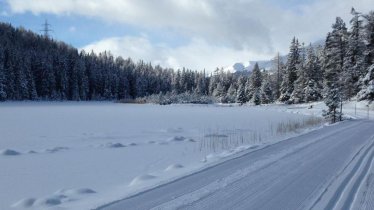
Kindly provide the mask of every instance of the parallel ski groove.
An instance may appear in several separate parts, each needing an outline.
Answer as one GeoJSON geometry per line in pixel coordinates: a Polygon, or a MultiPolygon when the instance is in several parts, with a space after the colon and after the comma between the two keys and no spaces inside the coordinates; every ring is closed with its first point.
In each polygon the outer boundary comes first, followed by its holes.
{"type": "Polygon", "coordinates": [[[342,195],[345,191],[345,189],[347,185],[352,179],[355,176],[356,172],[360,167],[363,163],[364,158],[365,158],[370,151],[374,145],[374,144],[372,144],[364,151],[363,155],[361,155],[358,161],[350,172],[344,179],[334,194],[334,195],[330,200],[326,207],[325,206],[325,210],[329,210],[334,209],[337,204],[340,200],[342,195]]]}

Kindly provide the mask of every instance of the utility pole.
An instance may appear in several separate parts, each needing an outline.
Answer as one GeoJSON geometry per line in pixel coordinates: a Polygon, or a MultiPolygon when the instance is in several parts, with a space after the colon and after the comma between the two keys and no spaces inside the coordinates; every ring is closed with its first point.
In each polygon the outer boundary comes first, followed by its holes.
{"type": "Polygon", "coordinates": [[[46,19],[44,24],[42,24],[42,28],[43,26],[42,30],[39,31],[43,32],[44,37],[46,38],[50,38],[50,32],[53,32],[53,30],[51,30],[51,25],[49,24],[47,19],[46,19]]]}

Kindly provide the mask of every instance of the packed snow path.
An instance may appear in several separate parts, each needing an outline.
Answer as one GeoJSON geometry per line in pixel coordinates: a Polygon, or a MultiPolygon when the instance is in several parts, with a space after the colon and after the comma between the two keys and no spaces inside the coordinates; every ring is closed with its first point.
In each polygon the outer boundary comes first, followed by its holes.
{"type": "Polygon", "coordinates": [[[295,138],[283,141],[243,155],[172,182],[119,201],[114,202],[100,208],[105,210],[142,209],[254,209],[363,209],[372,209],[374,205],[373,183],[374,133],[374,121],[346,121],[337,125],[326,127],[295,138]]]}

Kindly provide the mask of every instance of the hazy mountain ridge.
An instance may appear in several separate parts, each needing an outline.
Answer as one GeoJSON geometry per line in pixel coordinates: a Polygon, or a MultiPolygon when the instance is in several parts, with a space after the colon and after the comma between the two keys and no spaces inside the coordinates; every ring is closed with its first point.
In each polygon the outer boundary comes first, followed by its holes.
{"type": "MultiPolygon", "coordinates": [[[[242,72],[246,72],[244,71],[250,72],[253,70],[255,63],[258,63],[260,69],[271,70],[271,69],[274,64],[274,58],[267,60],[262,60],[243,62],[238,62],[234,64],[231,66],[226,67],[225,70],[233,73],[242,72]]],[[[316,48],[320,46],[323,47],[324,45],[324,40],[321,39],[311,44],[313,46],[312,47],[316,48]]],[[[281,61],[285,64],[287,61],[287,55],[280,55],[280,57],[281,61]]],[[[306,45],[304,46],[308,47],[308,45],[306,45]]]]}

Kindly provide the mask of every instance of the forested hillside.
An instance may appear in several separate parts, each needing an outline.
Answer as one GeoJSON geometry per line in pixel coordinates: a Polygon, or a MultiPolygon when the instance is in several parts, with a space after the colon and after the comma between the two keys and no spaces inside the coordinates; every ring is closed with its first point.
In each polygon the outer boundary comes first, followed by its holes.
{"type": "Polygon", "coordinates": [[[259,69],[257,64],[250,75],[233,74],[217,68],[212,74],[206,74],[204,70],[173,69],[157,66],[141,61],[133,61],[129,58],[115,57],[108,52],[97,54],[90,52],[80,52],[75,48],[64,43],[34,33],[21,28],[15,28],[8,24],[0,24],[0,100],[114,100],[144,98],[146,100],[152,98],[175,101],[169,98],[181,96],[208,97],[219,102],[226,103],[232,102],[262,104],[271,103],[278,100],[287,103],[299,103],[315,101],[324,99],[332,112],[336,114],[336,109],[340,100],[347,100],[356,96],[360,100],[367,99],[372,100],[374,95],[374,12],[362,14],[352,9],[352,18],[348,27],[341,18],[337,18],[326,38],[324,46],[315,47],[308,45],[301,44],[297,38],[293,38],[286,63],[279,62],[275,59],[273,71],[264,71],[259,69]]]}

